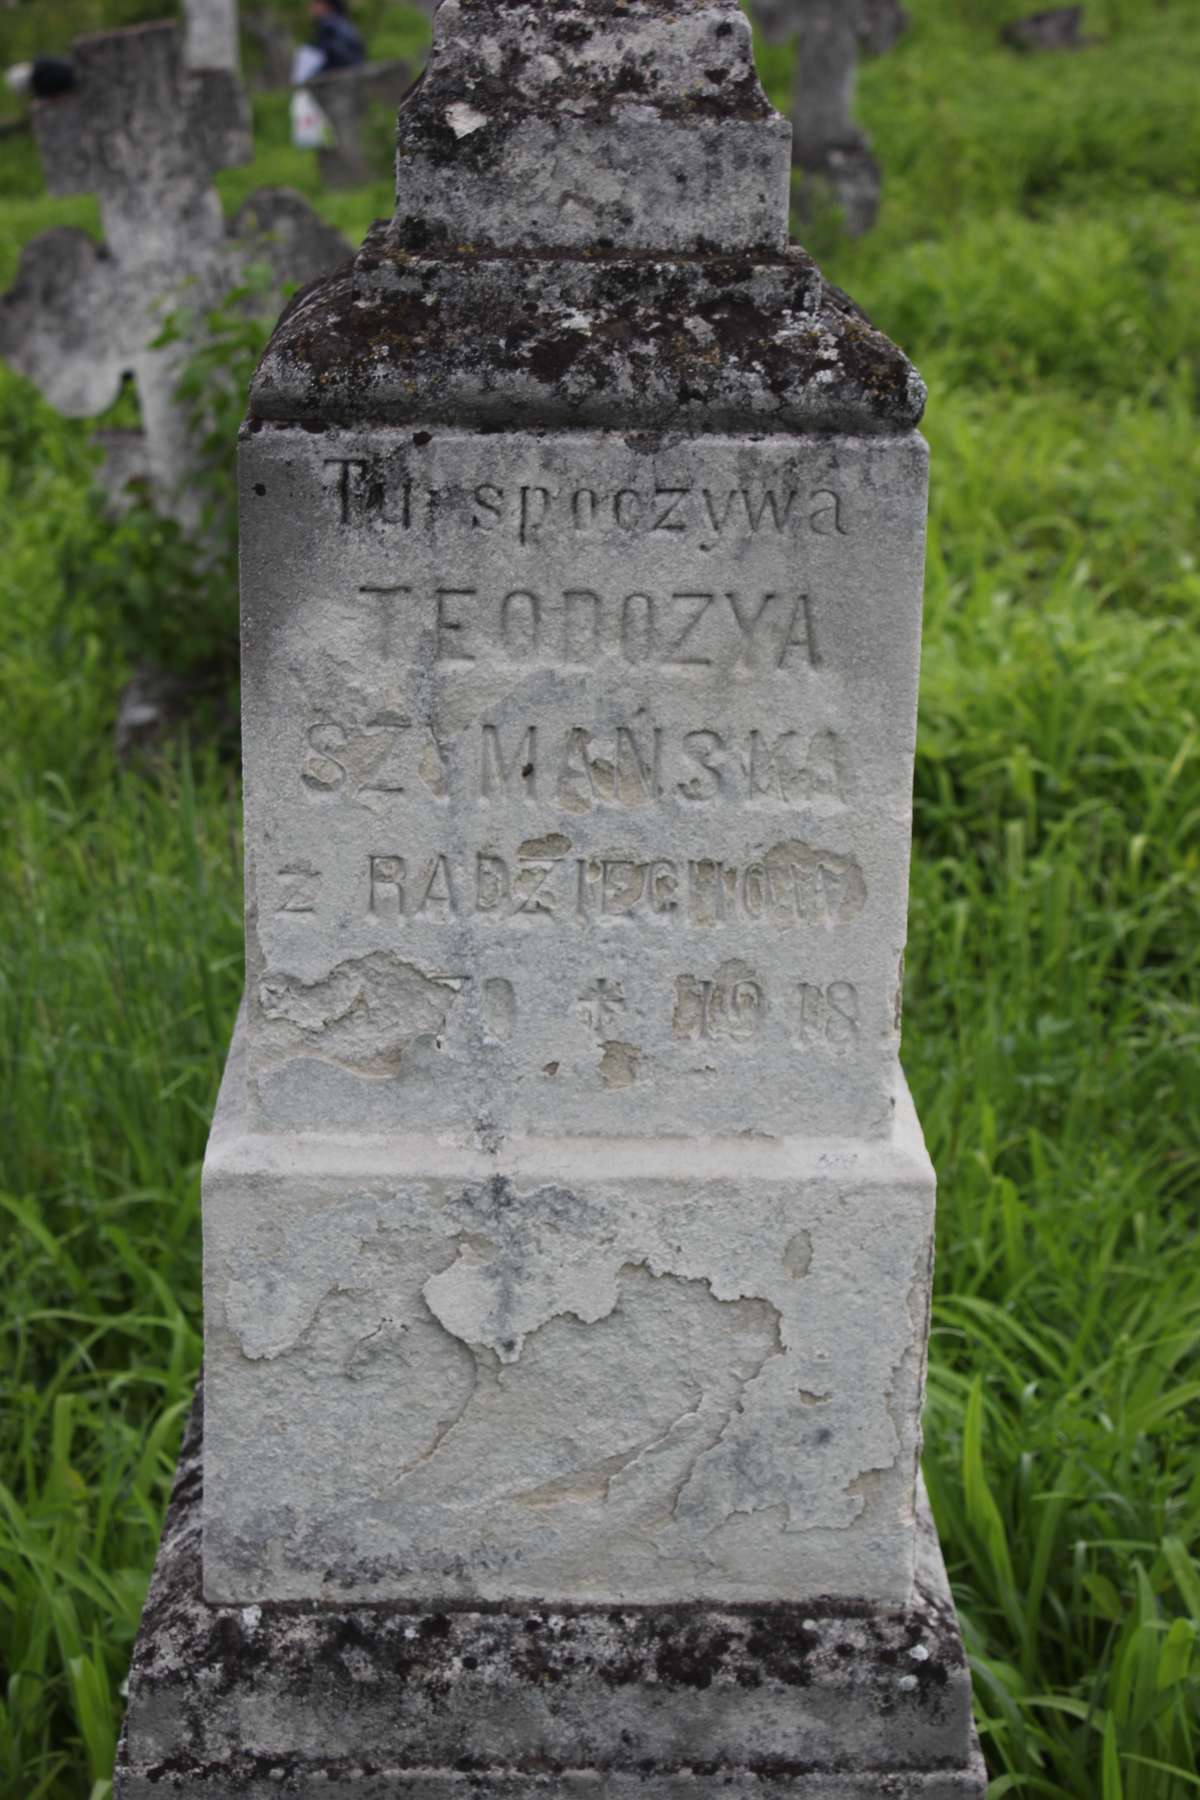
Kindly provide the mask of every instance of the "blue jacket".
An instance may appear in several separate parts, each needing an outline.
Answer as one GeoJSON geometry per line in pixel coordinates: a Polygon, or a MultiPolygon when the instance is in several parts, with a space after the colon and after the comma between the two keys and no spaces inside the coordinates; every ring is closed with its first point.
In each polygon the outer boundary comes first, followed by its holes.
{"type": "Polygon", "coordinates": [[[350,20],[337,14],[324,16],[317,24],[315,46],[324,56],[324,71],[343,69],[358,65],[366,61],[366,48],[362,36],[350,20]]]}

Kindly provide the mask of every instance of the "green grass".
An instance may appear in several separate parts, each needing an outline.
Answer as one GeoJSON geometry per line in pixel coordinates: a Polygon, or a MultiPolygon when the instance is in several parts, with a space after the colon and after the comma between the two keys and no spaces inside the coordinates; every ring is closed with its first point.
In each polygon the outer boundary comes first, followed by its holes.
{"type": "MultiPolygon", "coordinates": [[[[1196,1793],[1200,1707],[1200,1268],[1195,1249],[1200,1181],[1200,602],[1197,430],[1200,114],[1193,101],[1200,11],[1186,0],[1113,0],[1090,19],[1105,41],[1078,57],[1017,59],[996,46],[997,24],[1021,5],[914,0],[914,32],[863,76],[862,102],[888,181],[878,231],[854,245],[823,227],[816,242],[830,273],[912,352],[930,383],[934,465],[905,1056],[942,1185],[926,1467],[971,1654],[993,1795],[1179,1800],[1196,1793]]],[[[116,695],[137,656],[206,653],[233,617],[227,573],[198,576],[171,530],[136,518],[114,532],[90,495],[87,439],[0,371],[1,701],[9,725],[0,788],[0,1284],[0,1792],[6,1800],[103,1800],[127,1663],[199,1349],[197,1174],[241,972],[236,770],[201,743],[142,778],[118,774],[109,747],[116,695]]],[[[0,278],[31,231],[89,202],[41,202],[35,170],[5,155],[0,278]]],[[[281,103],[265,99],[255,168],[221,177],[228,204],[263,179],[312,187],[312,162],[289,149],[281,103]]],[[[384,182],[328,209],[353,233],[388,204],[384,182]]],[[[786,90],[786,54],[769,53],[770,80],[786,90]]]]}

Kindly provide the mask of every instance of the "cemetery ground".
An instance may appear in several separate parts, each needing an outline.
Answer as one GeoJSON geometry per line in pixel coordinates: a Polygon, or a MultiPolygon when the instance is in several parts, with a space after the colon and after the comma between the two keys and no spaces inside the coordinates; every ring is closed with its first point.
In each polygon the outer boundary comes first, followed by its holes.
{"type": "MultiPolygon", "coordinates": [[[[1010,8],[983,0],[914,0],[915,27],[897,50],[864,72],[861,109],[886,174],[879,229],[853,246],[822,225],[809,241],[826,268],[914,358],[929,383],[933,484],[904,1056],[940,1179],[939,1255],[925,1465],[973,1664],[992,1794],[1181,1800],[1200,1789],[1200,1259],[1200,781],[1199,660],[1200,116],[1194,102],[1200,19],[1192,0],[1109,0],[1088,21],[1104,42],[1078,56],[1018,59],[996,42],[1010,8]]],[[[200,1353],[198,1171],[242,976],[237,766],[221,695],[232,676],[233,556],[201,572],[172,527],[139,512],[113,526],[90,483],[89,427],[65,422],[0,368],[0,697],[5,717],[0,854],[0,1790],[3,1800],[103,1800],[112,1766],[124,1678],[200,1353]],[[133,773],[116,768],[111,732],[119,692],[139,660],[209,667],[215,690],[188,743],[133,773]]],[[[265,181],[302,186],[352,238],[389,206],[390,185],[323,200],[308,160],[286,146],[285,100],[259,99],[257,162],[219,179],[228,205],[265,181]]],[[[21,243],[49,222],[89,223],[89,202],[44,202],[31,146],[16,143],[0,165],[0,278],[9,281],[21,243]]],[[[203,398],[224,361],[244,375],[255,334],[234,325],[193,384],[203,398]]],[[[214,445],[226,446],[241,400],[232,392],[213,406],[214,445]]],[[[762,60],[777,101],[787,98],[787,52],[762,60]]],[[[228,511],[228,467],[221,449],[212,494],[228,511]]]]}

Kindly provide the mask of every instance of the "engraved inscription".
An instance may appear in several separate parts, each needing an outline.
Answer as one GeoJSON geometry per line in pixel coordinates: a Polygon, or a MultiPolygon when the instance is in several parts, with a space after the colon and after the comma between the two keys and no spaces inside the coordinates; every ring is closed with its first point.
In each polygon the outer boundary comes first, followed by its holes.
{"type": "Polygon", "coordinates": [[[411,610],[415,625],[426,619],[432,628],[435,663],[464,667],[507,660],[513,663],[586,667],[610,657],[628,665],[679,671],[727,670],[743,676],[781,671],[793,674],[822,667],[816,605],[809,592],[676,589],[669,592],[643,590],[603,593],[590,589],[484,591],[476,588],[440,588],[416,597],[411,610]]]}
{"type": "Polygon", "coordinates": [[[798,983],[793,1000],[793,1036],[800,1043],[811,1046],[822,1044],[845,1046],[859,1035],[860,1013],[858,989],[849,981],[836,981],[823,988],[809,983],[798,983]]]}
{"type": "Polygon", "coordinates": [[[490,849],[477,852],[473,861],[441,852],[415,860],[398,853],[371,854],[367,862],[367,911],[385,922],[444,920],[471,912],[501,923],[516,919],[595,921],[642,919],[681,920],[704,928],[733,922],[781,929],[835,929],[861,914],[868,890],[856,858],[794,840],[779,843],[755,860],[741,864],[706,858],[649,857],[618,851],[598,856],[573,856],[569,838],[557,833],[523,842],[513,855],[490,849]]]}
{"type": "Polygon", "coordinates": [[[745,1044],[759,1035],[767,1015],[768,1005],[765,988],[752,969],[744,962],[733,960],[722,965],[713,979],[703,979],[690,974],[678,977],[673,1018],[673,1036],[680,1041],[728,1039],[745,1044]]]}
{"type": "Polygon", "coordinates": [[[577,1012],[581,1022],[599,1038],[606,1038],[625,1010],[626,1003],[622,984],[599,977],[578,999],[577,1012]]]}
{"type": "Polygon", "coordinates": [[[280,886],[280,897],[275,909],[276,915],[311,915],[317,910],[318,893],[322,877],[321,872],[305,862],[286,866],[278,871],[278,879],[280,886]]]}
{"type": "Polygon", "coordinates": [[[506,750],[502,742],[499,728],[487,723],[482,729],[481,767],[479,789],[482,799],[520,795],[535,800],[537,793],[537,751],[538,727],[529,725],[506,750]]]}
{"type": "Polygon", "coordinates": [[[375,809],[407,793],[446,799],[452,780],[467,780],[483,802],[542,798],[542,773],[546,792],[567,813],[581,816],[600,806],[635,811],[662,801],[681,801],[690,808],[718,802],[835,809],[845,804],[851,790],[850,759],[844,742],[833,730],[753,729],[741,737],[706,726],[672,732],[641,715],[601,732],[575,725],[547,743],[545,730],[534,723],[478,724],[447,744],[404,714],[384,709],[356,723],[330,717],[308,726],[300,751],[299,771],[304,790],[316,797],[340,796],[375,809]]]}
{"type": "Polygon", "coordinates": [[[302,785],[313,795],[343,794],[362,802],[365,796],[393,797],[403,795],[419,783],[419,790],[441,799],[447,792],[445,752],[427,728],[417,727],[404,715],[383,711],[354,726],[330,718],[308,728],[300,770],[302,785]]]}
{"type": "Polygon", "coordinates": [[[540,482],[501,485],[485,479],[472,486],[438,488],[413,478],[404,462],[350,457],[324,458],[327,486],[341,524],[365,523],[402,532],[426,528],[431,520],[443,519],[474,532],[505,535],[526,548],[609,537],[694,541],[700,549],[738,537],[839,538],[852,535],[845,497],[834,488],[797,485],[787,481],[716,487],[646,481],[620,487],[548,486],[540,482]]]}

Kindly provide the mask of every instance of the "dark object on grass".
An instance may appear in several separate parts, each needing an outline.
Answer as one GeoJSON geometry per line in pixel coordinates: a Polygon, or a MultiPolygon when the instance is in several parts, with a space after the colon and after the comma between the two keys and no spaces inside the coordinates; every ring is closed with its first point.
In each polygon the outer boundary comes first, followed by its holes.
{"type": "Polygon", "coordinates": [[[856,30],[860,51],[864,56],[879,57],[890,51],[909,28],[910,18],[905,8],[896,0],[858,0],[856,30]]]}
{"type": "Polygon", "coordinates": [[[1057,51],[1083,49],[1094,41],[1082,34],[1083,5],[1072,5],[1044,10],[1004,26],[1001,34],[1005,43],[1020,51],[1057,51]]]}
{"type": "Polygon", "coordinates": [[[12,92],[38,99],[54,99],[73,91],[77,85],[77,76],[73,64],[65,58],[49,56],[38,56],[31,62],[16,64],[7,71],[6,82],[12,92]]]}
{"type": "Polygon", "coordinates": [[[237,725],[234,672],[230,664],[215,659],[177,674],[150,662],[140,663],[121,694],[115,728],[115,747],[118,760],[124,768],[152,760],[186,732],[191,741],[217,741],[222,751],[237,752],[237,725]]]}
{"type": "Polygon", "coordinates": [[[34,58],[30,91],[36,97],[42,99],[56,98],[74,90],[78,82],[73,64],[66,58],[47,56],[34,58]]]}

